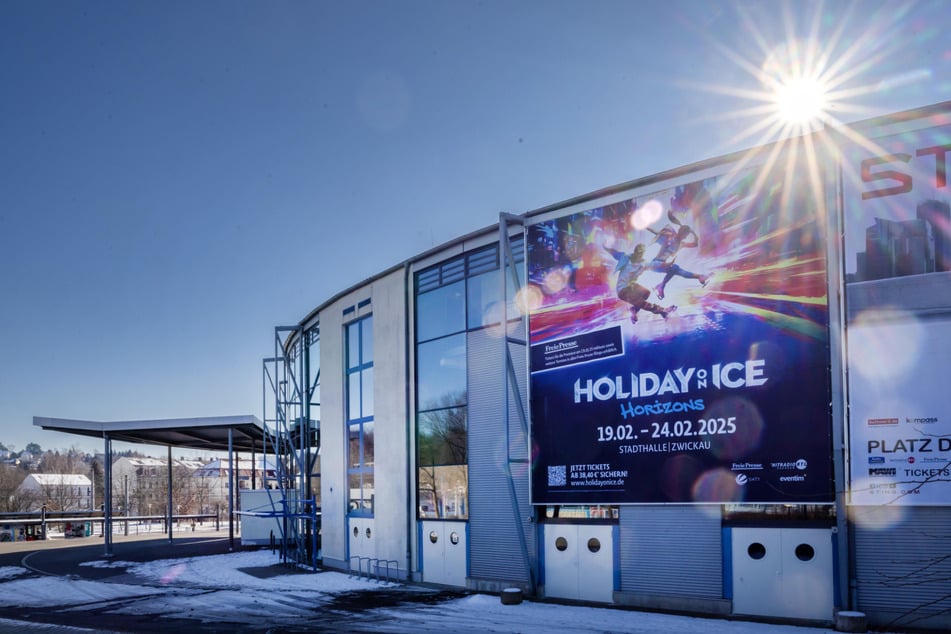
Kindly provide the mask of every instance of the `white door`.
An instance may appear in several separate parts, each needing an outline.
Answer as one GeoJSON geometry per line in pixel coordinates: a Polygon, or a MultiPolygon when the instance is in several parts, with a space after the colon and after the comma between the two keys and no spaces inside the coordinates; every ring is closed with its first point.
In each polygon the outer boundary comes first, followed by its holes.
{"type": "Polygon", "coordinates": [[[737,614],[779,616],[784,611],[782,591],[782,554],[780,529],[742,528],[732,528],[733,612],[737,614]]]}
{"type": "Polygon", "coordinates": [[[460,587],[465,587],[467,574],[467,543],[465,522],[445,522],[425,521],[421,523],[422,537],[423,577],[424,582],[460,587]]]}
{"type": "Polygon", "coordinates": [[[613,552],[613,527],[609,525],[552,524],[545,524],[545,596],[552,597],[609,603],[613,602],[614,579],[613,552]]]}
{"type": "Polygon", "coordinates": [[[828,621],[834,619],[833,550],[830,529],[752,528],[732,528],[733,598],[733,613],[740,614],[828,621]]]}

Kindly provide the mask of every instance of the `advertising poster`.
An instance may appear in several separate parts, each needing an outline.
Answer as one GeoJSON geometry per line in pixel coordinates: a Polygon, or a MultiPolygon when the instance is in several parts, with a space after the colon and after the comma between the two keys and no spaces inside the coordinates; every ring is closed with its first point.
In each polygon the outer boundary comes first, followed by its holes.
{"type": "Polygon", "coordinates": [[[769,167],[758,166],[665,187],[663,183],[650,193],[540,222],[528,228],[528,276],[538,301],[530,311],[531,438],[533,451],[532,502],[538,504],[695,503],[824,503],[833,501],[826,251],[821,188],[811,187],[806,163],[791,165],[782,157],[769,167]]]}
{"type": "Polygon", "coordinates": [[[951,116],[941,116],[883,126],[863,140],[846,145],[842,156],[845,250],[849,408],[850,503],[858,505],[951,505],[951,391],[946,373],[951,353],[951,191],[948,186],[948,159],[951,152],[951,116]]]}

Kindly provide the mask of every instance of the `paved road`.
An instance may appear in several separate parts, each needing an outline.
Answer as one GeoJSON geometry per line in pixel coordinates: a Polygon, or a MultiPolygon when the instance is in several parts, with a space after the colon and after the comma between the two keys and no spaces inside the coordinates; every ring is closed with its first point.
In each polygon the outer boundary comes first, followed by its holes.
{"type": "MultiPolygon", "coordinates": [[[[83,566],[79,564],[105,559],[105,546],[102,537],[88,537],[30,542],[17,542],[8,554],[9,543],[0,545],[0,565],[21,565],[36,573],[47,575],[80,577],[86,579],[103,580],[121,573],[122,569],[114,569],[83,566]]],[[[113,544],[113,559],[138,563],[160,559],[167,559],[219,554],[230,552],[230,541],[227,536],[221,537],[211,533],[199,537],[175,538],[171,542],[160,534],[123,537],[117,536],[113,544]]]]}

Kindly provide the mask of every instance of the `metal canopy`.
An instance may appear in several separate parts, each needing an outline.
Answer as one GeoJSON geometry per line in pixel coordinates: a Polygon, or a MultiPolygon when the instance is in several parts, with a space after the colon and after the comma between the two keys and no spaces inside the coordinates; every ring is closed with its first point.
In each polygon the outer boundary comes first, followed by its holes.
{"type": "Polygon", "coordinates": [[[112,442],[117,440],[126,442],[165,445],[168,449],[167,473],[168,481],[167,524],[169,543],[173,541],[172,446],[209,451],[227,451],[229,456],[228,499],[229,539],[234,550],[234,519],[235,473],[233,455],[235,451],[264,451],[264,427],[262,421],[251,415],[198,418],[100,422],[40,417],[34,417],[34,425],[43,429],[100,438],[104,440],[104,453],[106,457],[104,492],[104,527],[105,557],[112,557],[112,442]]]}
{"type": "Polygon", "coordinates": [[[239,451],[264,452],[264,424],[254,415],[213,417],[102,422],[40,417],[33,417],[33,425],[48,430],[127,442],[170,446],[208,451],[239,451]]]}

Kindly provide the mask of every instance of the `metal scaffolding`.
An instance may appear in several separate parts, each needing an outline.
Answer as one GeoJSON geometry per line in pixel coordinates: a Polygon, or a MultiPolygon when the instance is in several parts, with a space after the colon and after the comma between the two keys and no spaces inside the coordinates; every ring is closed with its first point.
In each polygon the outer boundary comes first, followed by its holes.
{"type": "Polygon", "coordinates": [[[514,225],[524,230],[524,220],[520,217],[501,212],[499,226],[500,272],[500,287],[502,311],[502,324],[504,335],[503,371],[504,377],[504,418],[506,433],[506,464],[509,494],[519,544],[525,567],[528,573],[530,594],[535,595],[537,588],[537,557],[528,545],[527,532],[534,530],[533,526],[534,516],[527,523],[523,521],[524,511],[519,502],[514,470],[527,470],[530,465],[527,455],[512,452],[512,418],[510,408],[513,404],[523,439],[529,436],[527,407],[522,398],[522,391],[518,383],[518,377],[513,360],[513,348],[524,357],[528,344],[527,318],[524,312],[519,315],[525,339],[509,336],[507,324],[511,321],[508,312],[509,283],[516,296],[522,287],[509,233],[509,226],[514,225]]]}
{"type": "Polygon", "coordinates": [[[275,542],[281,548],[282,562],[309,565],[316,569],[319,559],[320,510],[312,484],[319,451],[319,420],[312,419],[311,412],[320,405],[315,399],[319,391],[319,362],[312,373],[309,353],[319,340],[319,327],[315,326],[305,331],[301,326],[279,326],[275,328],[274,356],[263,360],[265,452],[275,455],[275,468],[272,476],[263,478],[263,488],[269,492],[270,509],[264,512],[251,511],[256,515],[269,515],[276,519],[275,542]]]}

